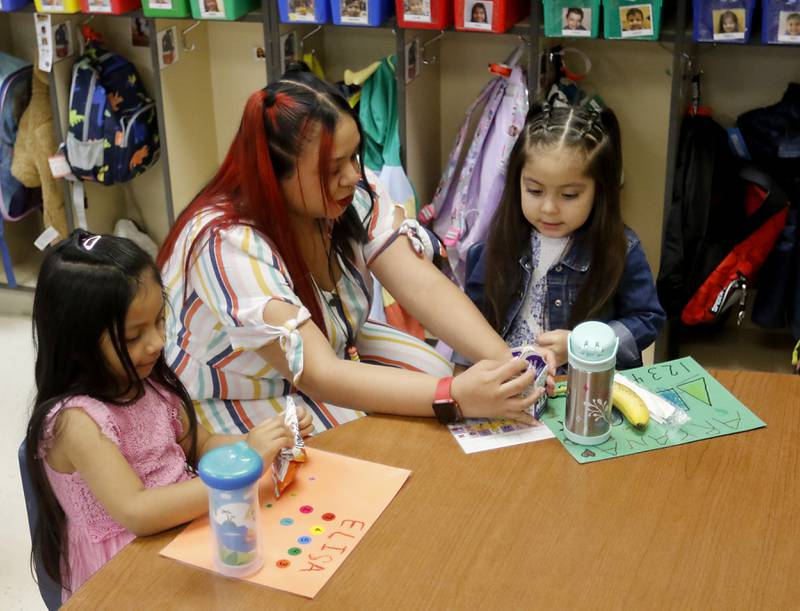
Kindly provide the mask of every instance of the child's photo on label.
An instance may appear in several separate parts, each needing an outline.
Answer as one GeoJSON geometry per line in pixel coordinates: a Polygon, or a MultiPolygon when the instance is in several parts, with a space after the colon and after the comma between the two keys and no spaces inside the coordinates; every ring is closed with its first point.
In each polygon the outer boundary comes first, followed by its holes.
{"type": "Polygon", "coordinates": [[[712,10],[712,16],[714,27],[713,40],[742,40],[745,38],[746,16],[746,12],[744,8],[733,8],[729,9],[712,10]]]}
{"type": "Polygon", "coordinates": [[[172,0],[150,0],[148,4],[149,4],[149,8],[153,9],[172,10],[173,8],[173,4],[172,0]]]}
{"type": "Polygon", "coordinates": [[[88,4],[90,13],[111,13],[112,11],[111,0],[89,0],[88,4]]]}
{"type": "Polygon", "coordinates": [[[591,37],[592,9],[583,7],[569,7],[562,9],[562,35],[568,37],[591,37]]]}
{"type": "Polygon", "coordinates": [[[289,21],[294,22],[313,22],[315,19],[315,1],[327,1],[325,0],[288,0],[289,8],[289,21]]]}
{"type": "Polygon", "coordinates": [[[131,19],[131,34],[132,46],[141,47],[149,47],[150,43],[150,32],[147,18],[140,17],[142,18],[135,18],[131,19]]]}
{"type": "Polygon", "coordinates": [[[42,8],[43,12],[64,12],[64,0],[42,0],[42,8]]]}
{"type": "Polygon", "coordinates": [[[178,62],[179,58],[179,49],[176,43],[178,39],[177,29],[175,26],[158,32],[157,36],[159,63],[160,70],[178,62]]]}
{"type": "Polygon", "coordinates": [[[54,31],[54,38],[55,62],[73,55],[73,50],[72,21],[65,21],[55,26],[54,31]]]}
{"type": "Polygon", "coordinates": [[[629,5],[619,8],[621,33],[622,38],[628,38],[653,35],[652,14],[652,5],[648,4],[642,4],[638,5],[629,5]]]}
{"type": "Polygon", "coordinates": [[[470,28],[491,31],[492,25],[493,2],[486,0],[473,0],[465,2],[465,11],[464,18],[465,26],[470,28]]]}
{"type": "Polygon", "coordinates": [[[196,0],[199,2],[200,12],[202,17],[218,18],[225,17],[224,0],[196,0]]]}
{"type": "Polygon", "coordinates": [[[780,11],[779,16],[778,41],[797,44],[800,44],[800,5],[797,11],[780,11]]]}
{"type": "Polygon", "coordinates": [[[368,15],[367,0],[340,0],[341,12],[341,22],[345,23],[368,24],[368,15]]]}
{"type": "Polygon", "coordinates": [[[412,22],[431,23],[432,21],[430,2],[432,0],[404,0],[403,8],[404,6],[403,17],[405,21],[412,22]]]}

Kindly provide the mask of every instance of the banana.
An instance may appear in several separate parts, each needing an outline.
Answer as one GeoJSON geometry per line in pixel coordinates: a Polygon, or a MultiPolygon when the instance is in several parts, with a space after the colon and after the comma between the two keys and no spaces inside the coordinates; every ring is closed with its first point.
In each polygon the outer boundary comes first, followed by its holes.
{"type": "Polygon", "coordinates": [[[613,404],[635,428],[642,430],[647,426],[650,416],[646,404],[636,392],[615,381],[613,384],[613,393],[612,400],[613,404]]]}

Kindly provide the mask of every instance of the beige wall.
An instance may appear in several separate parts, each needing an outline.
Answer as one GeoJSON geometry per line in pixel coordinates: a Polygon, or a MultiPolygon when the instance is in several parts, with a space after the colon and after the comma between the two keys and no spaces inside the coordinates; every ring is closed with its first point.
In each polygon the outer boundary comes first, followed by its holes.
{"type": "Polygon", "coordinates": [[[263,28],[261,24],[253,23],[237,23],[213,22],[208,25],[211,79],[213,89],[214,115],[216,126],[217,155],[220,162],[224,159],[239,125],[246,100],[250,94],[266,85],[265,61],[254,59],[253,47],[263,46],[263,28]]]}
{"type": "Polygon", "coordinates": [[[702,103],[712,107],[716,119],[725,127],[733,126],[737,117],[747,110],[773,104],[780,100],[789,82],[800,82],[800,49],[782,46],[763,48],[735,45],[695,46],[696,62],[703,71],[701,85],[702,103]]]}
{"type": "Polygon", "coordinates": [[[623,218],[640,236],[652,268],[657,271],[660,255],[665,179],[671,81],[672,52],[658,45],[629,41],[606,41],[602,40],[572,45],[584,51],[592,59],[592,69],[584,84],[585,90],[591,94],[599,94],[618,116],[621,130],[625,181],[622,194],[623,218]]]}
{"type": "MultiPolygon", "coordinates": [[[[212,175],[218,165],[218,160],[214,105],[209,54],[208,24],[204,22],[187,35],[187,44],[196,46],[193,51],[181,51],[180,60],[162,70],[160,74],[169,158],[173,205],[176,218],[212,175]]],[[[157,20],[156,29],[161,31],[177,24],[180,32],[186,23],[172,20],[157,20]]]]}

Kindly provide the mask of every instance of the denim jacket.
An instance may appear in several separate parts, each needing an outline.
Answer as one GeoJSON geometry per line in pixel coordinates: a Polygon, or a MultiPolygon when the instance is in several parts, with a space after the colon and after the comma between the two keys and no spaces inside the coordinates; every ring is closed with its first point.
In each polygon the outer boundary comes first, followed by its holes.
{"type": "MultiPolygon", "coordinates": [[[[641,352],[655,340],[665,320],[665,313],[659,302],[653,277],[643,249],[637,235],[626,226],[627,250],[626,263],[622,277],[613,298],[595,319],[608,323],[619,337],[619,347],[617,357],[617,368],[622,369],[641,366],[641,352]]],[[[590,253],[587,249],[577,247],[577,243],[563,254],[560,260],[551,267],[547,274],[546,319],[546,330],[567,329],[571,309],[590,266],[590,253]]],[[[517,291],[505,318],[500,335],[506,338],[511,326],[523,302],[525,294],[531,289],[532,270],[531,257],[529,251],[518,260],[523,270],[523,284],[517,291]]],[[[483,310],[484,300],[486,253],[480,244],[480,254],[475,254],[477,262],[467,278],[465,289],[466,293],[479,309],[483,310]]],[[[457,355],[455,361],[464,363],[457,355]]]]}

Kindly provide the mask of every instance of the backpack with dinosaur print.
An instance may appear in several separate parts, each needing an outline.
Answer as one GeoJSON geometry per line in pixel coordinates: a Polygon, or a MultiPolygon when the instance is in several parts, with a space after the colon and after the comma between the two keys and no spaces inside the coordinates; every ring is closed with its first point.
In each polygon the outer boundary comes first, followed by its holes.
{"type": "Polygon", "coordinates": [[[124,58],[101,48],[91,39],[86,44],[84,52],[73,68],[69,108],[69,129],[66,142],[66,154],[74,175],[80,180],[97,182],[106,185],[129,181],[157,162],[160,148],[155,104],[147,95],[134,66],[124,58]]]}

